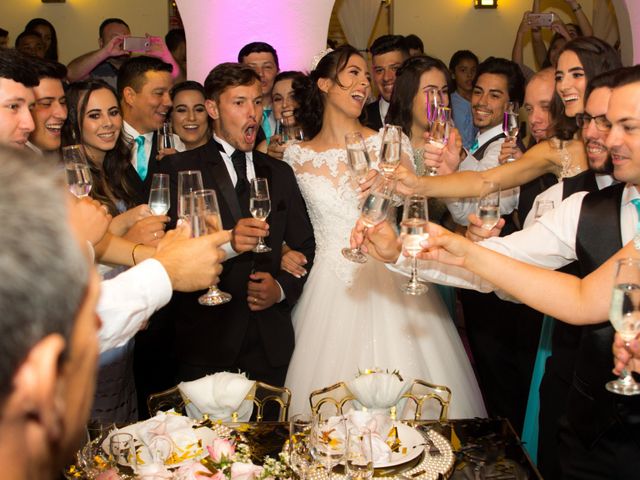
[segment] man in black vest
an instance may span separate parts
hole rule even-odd
[[[410,55],[403,36],[399,35],[384,35],[375,39],[370,48],[372,59],[372,79],[379,93],[379,99],[365,106],[366,114],[366,126],[378,131],[384,124],[396,77],[396,72],[402,64]]]

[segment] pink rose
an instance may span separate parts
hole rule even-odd
[[[207,446],[207,449],[211,458],[215,463],[219,463],[225,459],[230,459],[235,452],[235,448],[234,443],[228,440],[220,438],[215,438],[212,446]]]
[[[120,480],[121,478],[119,475],[117,470],[113,468],[112,468],[98,474],[95,478],[95,480]]]
[[[211,479],[216,480],[225,480],[223,474],[219,470],[214,476],[202,463],[195,461],[183,465],[175,472],[174,479],[177,480],[207,480]]]
[[[255,480],[262,472],[262,467],[253,464],[236,462],[231,465],[231,480]]]

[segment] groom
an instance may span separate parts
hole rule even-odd
[[[312,227],[292,170],[288,165],[253,149],[262,116],[262,97],[260,77],[249,67],[233,63],[223,63],[214,68],[205,79],[206,110],[213,121],[213,138],[204,146],[165,158],[160,169],[171,176],[171,219],[177,219],[178,170],[201,170],[204,188],[216,190],[223,227],[232,231],[232,241],[226,245],[227,258],[218,288],[234,296],[230,302],[214,307],[198,305],[198,297],[204,293],[176,294],[170,308],[175,325],[178,380],[192,380],[217,371],[244,371],[252,379],[280,386],[284,384],[287,369],[294,345],[294,334],[290,314],[302,291],[306,277],[298,278],[280,269],[282,243],[303,253],[312,266],[315,247]],[[272,211],[266,222],[251,218],[249,211],[249,183],[255,177],[268,179]],[[265,242],[273,250],[269,253],[251,253],[260,236],[265,236]]]

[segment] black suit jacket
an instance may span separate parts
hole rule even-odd
[[[379,106],[379,100],[375,101],[365,106],[366,116],[366,120],[364,123],[366,126],[378,132],[383,126],[384,122],[380,115]]]
[[[204,292],[185,294],[176,292],[170,306],[175,323],[177,360],[191,365],[221,367],[232,367],[237,358],[250,321],[256,321],[265,351],[271,365],[275,367],[287,365],[294,348],[294,334],[290,316],[291,310],[301,294],[306,277],[299,279],[280,269],[282,242],[302,253],[308,258],[307,270],[312,266],[315,249],[313,233],[305,205],[292,170],[287,164],[254,150],[253,159],[256,176],[268,179],[272,208],[267,221],[271,229],[264,241],[272,248],[272,252],[258,254],[247,252],[225,261],[219,284],[220,289],[231,294],[234,298],[226,304],[214,307],[200,306],[196,298]],[[183,170],[201,170],[204,188],[213,188],[216,192],[224,229],[232,229],[241,217],[240,205],[223,159],[214,141],[210,140],[205,146],[162,159],[160,170],[171,177],[171,207],[169,215],[176,222],[177,173]],[[254,271],[268,271],[279,282],[286,296],[285,300],[259,312],[250,312],[247,302],[247,287],[250,274]]]

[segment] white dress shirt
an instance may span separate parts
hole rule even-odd
[[[144,328],[149,317],[155,312],[168,303],[172,295],[172,285],[167,273],[161,263],[154,259],[148,259],[109,280],[101,281],[101,291],[97,307],[97,312],[102,321],[102,325],[98,333],[100,349],[100,353],[123,345],[140,330]]]
[[[125,121],[123,123],[123,131],[126,137],[127,141],[130,141],[131,153],[130,161],[135,168],[137,165],[137,155],[138,147],[135,139],[139,136],[143,135],[145,139],[144,146],[145,156],[148,160],[151,154],[154,131],[143,134],[141,134]],[[173,133],[174,146],[177,152],[182,152],[186,150],[185,145],[177,135]]]
[[[523,229],[529,226],[535,221],[535,212],[536,206],[539,201],[552,201],[555,209],[562,202],[563,190],[563,182],[561,181],[538,194],[535,198],[531,208],[528,213],[523,225]],[[612,175],[606,174],[596,174],[595,176],[598,189],[601,190],[613,184],[615,181]]]
[[[582,201],[588,192],[578,192],[564,200],[558,207],[542,216],[528,228],[504,237],[495,237],[482,241],[480,245],[515,259],[543,268],[555,270],[577,260],[575,243]],[[463,268],[430,261],[421,261],[419,273],[421,278],[436,283],[486,292],[494,291],[495,287],[487,281]],[[621,201],[621,234],[623,246],[635,237],[638,221],[638,213],[631,200],[640,196],[635,186],[628,184],[624,190]],[[402,255],[396,264],[388,267],[408,276],[410,271],[410,260]]]
[[[385,125],[386,124],[385,119],[389,109],[390,105],[390,103],[385,100],[381,95],[379,98],[379,111],[381,120],[383,125]]]
[[[461,171],[484,171],[499,166],[499,158],[501,146],[505,139],[501,138],[491,143],[487,148],[482,159],[478,161],[470,152],[467,156],[460,164],[458,170]],[[477,209],[477,198],[453,198],[445,200],[447,207],[456,223],[465,226],[469,224],[468,217],[469,213],[475,213]],[[500,214],[502,215],[511,213],[517,206],[519,198],[519,187],[501,191],[500,198]],[[499,134],[503,133],[501,124],[493,127],[478,135],[477,140],[480,147]]]

